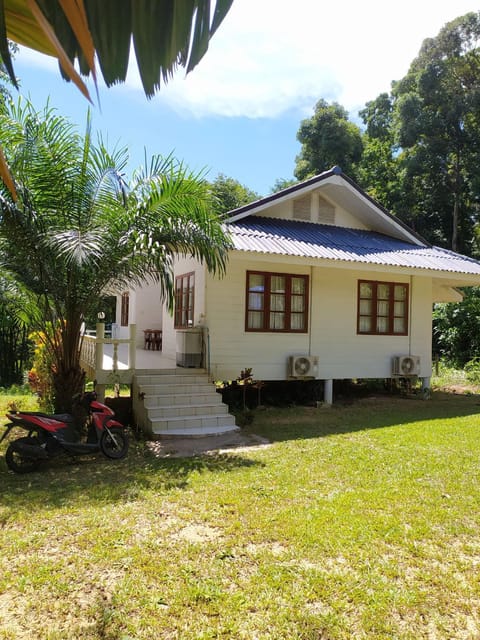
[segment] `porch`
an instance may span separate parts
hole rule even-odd
[[[129,338],[123,339],[105,334],[105,328],[103,323],[97,323],[95,334],[87,334],[82,337],[81,358],[81,364],[89,379],[96,381],[100,393],[106,385],[117,384],[131,384],[135,373],[146,371],[176,369],[177,365],[175,360],[164,355],[161,351],[136,347],[136,327],[133,323],[129,327]]]
[[[237,430],[234,417],[229,414],[227,406],[223,404],[205,369],[190,367],[177,367],[176,361],[155,350],[136,348],[136,326],[131,324],[128,339],[105,336],[103,324],[97,324],[96,335],[84,335],[82,342],[81,363],[89,379],[95,380],[98,397],[104,397],[106,385],[125,384],[131,385],[132,406],[135,423],[150,438],[182,436],[194,436],[217,435]]]
[[[166,356],[160,351],[151,351],[139,347],[135,347],[135,370],[144,370],[171,369],[178,368],[175,359]],[[125,344],[119,344],[117,354],[117,369],[120,371],[129,371],[129,346]],[[112,372],[114,368],[114,344],[105,344],[103,355],[103,359],[102,370]]]

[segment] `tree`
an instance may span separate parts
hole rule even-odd
[[[273,194],[290,187],[298,183],[298,181],[294,179],[278,178],[277,178],[274,184],[270,189],[270,193]]]
[[[15,77],[9,51],[8,39],[17,43],[58,58],[63,76],[73,80],[87,96],[88,92],[74,67],[74,62],[78,60],[80,71],[84,76],[92,73],[96,79],[95,57],[108,87],[126,79],[132,41],[144,90],[147,96],[152,96],[160,87],[161,80],[166,83],[179,66],[186,68],[187,73],[195,67],[207,51],[210,39],[230,9],[233,0],[216,0],[214,11],[212,0],[191,0],[187,2],[168,2],[128,0],[75,0],[3,0],[0,9],[0,54],[14,83]]]
[[[223,214],[242,206],[250,203],[260,198],[259,194],[251,190],[233,178],[225,176],[224,174],[219,174],[211,184],[211,190],[214,200],[214,208],[217,214]]]
[[[480,51],[478,44],[480,37],[480,13],[469,13],[445,25],[436,38],[425,40],[417,57],[412,63],[406,76],[393,87],[397,142],[403,152],[400,158],[403,169],[403,190],[414,195],[413,213],[420,222],[421,232],[426,231],[430,238],[469,254],[473,228],[478,219],[478,165],[480,161]],[[436,238],[428,233],[434,228]]]
[[[433,314],[433,345],[434,351],[451,365],[462,367],[473,358],[480,358],[480,287],[470,287],[463,290],[464,298],[460,303],[448,303],[436,305]]]
[[[363,152],[357,173],[359,182],[366,191],[388,209],[395,210],[404,196],[400,190],[398,158],[398,149],[395,143],[393,127],[393,107],[391,95],[383,92],[374,100],[367,103],[364,109],[359,112],[365,126],[363,137]]]
[[[355,179],[356,175],[356,167],[361,158],[363,148],[361,131],[358,126],[349,121],[347,112],[342,106],[336,103],[329,104],[323,99],[317,102],[313,116],[301,122],[297,137],[302,146],[300,153],[297,157],[294,175],[299,181],[327,170],[338,164],[346,174]]]
[[[29,103],[19,104],[0,116],[0,138],[14,177],[18,197],[15,201],[5,186],[0,193],[0,265],[22,283],[35,303],[37,312],[31,320],[40,328],[50,327],[43,333],[53,360],[53,378],[56,410],[69,410],[73,394],[82,390],[84,378],[80,365],[80,330],[83,318],[98,309],[99,300],[107,288],[139,284],[147,275],[159,283],[160,290],[171,310],[173,304],[172,260],[176,253],[190,254],[203,261],[211,272],[223,273],[229,243],[222,229],[220,218],[209,211],[210,195],[207,182],[171,158],[153,158],[149,166],[135,172],[128,186],[122,176],[128,157],[124,148],[109,152],[101,140],[95,145],[91,138],[88,122],[85,137],[80,136],[69,122],[49,108],[38,114]]]
[[[4,276],[0,278],[0,386],[5,387],[22,382],[23,375],[31,356],[31,344],[28,338],[29,332],[29,324],[24,312],[27,302],[27,298],[18,285]]]

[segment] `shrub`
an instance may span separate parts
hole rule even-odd
[[[473,384],[480,384],[480,357],[476,357],[471,360],[465,364],[464,368],[467,380]]]
[[[35,347],[32,367],[28,373],[28,382],[33,392],[36,393],[39,399],[39,405],[43,410],[48,411],[53,410],[53,388],[52,379],[53,363],[51,355],[46,346],[46,339],[43,332],[35,332],[29,337],[34,341]]]

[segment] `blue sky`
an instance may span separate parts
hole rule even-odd
[[[478,11],[478,4],[471,0],[405,0],[401,3],[382,0],[345,0],[341,3],[328,3],[315,0],[298,0],[294,4],[281,0],[234,0],[232,9],[216,34],[204,59],[186,79],[183,70],[153,100],[146,100],[133,63],[125,85],[107,89],[100,85],[100,105],[92,108],[94,126],[112,146],[116,143],[128,146],[130,153],[130,170],[141,164],[146,150],[148,155],[172,153],[194,170],[205,169],[212,181],[219,172],[232,177],[262,195],[267,195],[277,178],[293,178],[295,157],[299,150],[296,135],[301,120],[312,115],[316,100],[337,101],[350,111],[353,119],[368,100],[389,89],[391,81],[399,79],[406,73],[424,38],[434,37],[445,23],[470,11]],[[24,49],[16,59],[15,70],[21,82],[21,92],[41,109],[50,98],[50,104],[83,128],[88,104],[75,87],[60,78],[56,61]]]

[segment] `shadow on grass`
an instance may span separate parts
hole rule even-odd
[[[234,447],[226,454],[208,455],[180,458],[155,457],[142,443],[134,443],[126,460],[110,461],[101,456],[75,459],[72,463],[64,457],[47,463],[42,470],[24,476],[12,474],[7,470],[4,459],[0,456],[0,482],[2,486],[0,497],[0,508],[25,511],[78,505],[128,501],[133,500],[144,491],[156,491],[160,496],[172,491],[186,489],[193,474],[212,473],[225,476],[242,468],[266,466],[263,462],[236,454]],[[263,436],[272,442],[311,439],[420,422],[479,416],[480,412],[480,396],[436,393],[431,400],[424,400],[382,396],[366,398],[347,404],[338,404],[328,409],[308,407],[256,410],[254,424],[244,431]],[[480,428],[480,420],[471,423],[474,428]]]
[[[127,501],[134,499],[144,491],[158,491],[160,495],[164,495],[170,491],[187,488],[191,474],[206,473],[227,474],[237,469],[255,466],[262,467],[262,463],[232,453],[182,458],[157,458],[148,451],[143,443],[133,443],[126,459],[118,461],[110,461],[102,456],[80,457],[73,460],[63,457],[49,461],[37,471],[23,475],[15,474],[7,470],[4,459],[0,457],[0,480],[2,487],[0,498],[0,507],[30,510],[64,507],[68,504],[104,503]]]
[[[328,408],[305,407],[301,406],[282,409],[269,408],[255,411],[254,423],[245,430],[266,438],[273,442],[279,442],[298,439],[318,438],[338,434],[350,433],[372,429],[386,428],[397,425],[480,415],[480,395],[465,395],[437,392],[428,401],[416,397],[382,396],[373,396],[350,402],[337,403]]]

